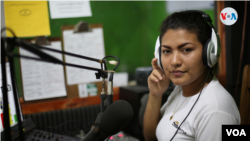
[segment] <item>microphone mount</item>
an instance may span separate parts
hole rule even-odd
[[[1,58],[2,74],[3,106],[4,115],[5,135],[5,140],[11,140],[10,125],[9,119],[8,100],[7,87],[6,68],[5,64],[7,56],[10,63],[11,77],[13,89],[14,99],[17,115],[19,132],[20,136],[20,140],[24,139],[21,121],[21,112],[18,106],[19,105],[15,79],[14,70],[14,62],[13,58],[15,57],[51,63],[65,65],[63,66],[68,66],[95,71],[97,71],[96,75],[96,79],[100,79],[102,77],[103,84],[102,91],[100,95],[101,101],[101,114],[113,101],[113,97],[109,96],[107,97],[105,90],[105,80],[108,76],[108,73],[110,73],[109,81],[113,81],[113,75],[116,69],[119,65],[119,59],[115,56],[106,56],[102,59],[97,59],[85,56],[75,54],[63,51],[53,49],[30,43],[27,43],[16,37],[14,32],[8,28],[3,28],[1,31],[1,35],[4,30],[9,30],[14,37],[1,37]],[[76,64],[67,63],[52,56],[42,51],[42,49],[45,50],[75,57],[96,62],[101,63],[101,69],[84,66]],[[40,57],[36,58],[18,54],[15,54],[13,51],[16,46],[20,47]],[[115,64],[116,65],[113,70],[107,70],[106,62],[110,63],[110,62],[105,59],[110,57],[115,58],[117,62],[112,60],[111,64]],[[113,82],[111,86],[113,89]],[[108,95],[111,93],[109,90]]]

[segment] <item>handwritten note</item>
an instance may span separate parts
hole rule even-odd
[[[103,32],[102,28],[94,28],[91,32],[73,33],[73,30],[64,30],[63,33],[64,48],[66,52],[68,52],[85,56],[94,58],[101,59],[103,58],[105,53],[104,50]],[[67,81],[68,85],[78,84],[83,83],[87,83],[92,82],[99,81],[95,76],[96,71],[81,69],[80,68],[66,67]],[[76,64],[101,69],[101,67],[99,63],[91,61],[65,55],[65,61],[68,63]]]
[[[11,28],[18,37],[40,36],[48,35],[50,35],[49,17],[48,10],[48,6],[47,1],[4,1],[4,3],[6,27]],[[6,31],[8,37],[13,36],[9,31]]]
[[[63,67],[62,65],[55,64],[43,62],[32,60],[25,59],[21,59],[22,80],[23,84],[24,98],[26,101],[42,99],[58,97],[66,96],[65,80],[64,76]],[[61,50],[61,43],[62,42],[59,41],[55,42],[51,42],[51,46],[46,46],[54,49]],[[21,48],[20,48],[20,54],[23,55],[35,57],[37,56],[33,54]],[[46,51],[43,52],[45,52],[61,60],[62,60],[62,55],[58,53],[54,53]]]
[[[52,19],[63,18],[83,17],[87,17],[92,16],[91,8],[90,6],[90,2],[88,0],[82,1],[60,1],[50,0],[49,3],[51,17]]]

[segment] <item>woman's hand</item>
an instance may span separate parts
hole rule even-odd
[[[148,78],[148,84],[149,90],[151,95],[156,97],[161,96],[162,96],[162,95],[167,89],[169,85],[170,81],[170,80],[165,74],[162,70],[157,64],[157,58],[153,58],[152,62],[151,62],[153,69],[153,70],[149,77]]]

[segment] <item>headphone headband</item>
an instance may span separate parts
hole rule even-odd
[[[184,12],[196,12],[201,14],[203,18],[207,19],[205,20],[207,21],[211,23],[212,23],[212,20],[209,15],[202,11],[194,10],[188,10]]]
[[[196,10],[188,10],[184,12],[193,12],[200,13],[205,21],[206,21],[211,28],[213,28],[216,33],[217,33],[217,32],[214,26],[213,26],[211,17],[206,13],[202,11]]]

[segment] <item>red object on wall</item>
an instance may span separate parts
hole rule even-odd
[[[1,120],[3,128],[4,128],[3,115],[3,113],[1,113]]]

